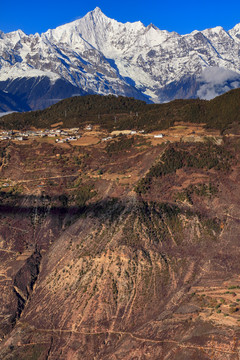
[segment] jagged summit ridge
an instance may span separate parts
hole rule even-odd
[[[132,23],[122,23],[108,17],[97,7],[83,17],[72,22],[47,31],[41,34],[27,35],[20,30],[5,34],[0,32],[0,90],[10,91],[13,81],[21,81],[35,77],[48,78],[52,85],[59,79],[69,84],[77,91],[91,93],[125,95],[156,102],[167,101],[176,98],[187,98],[207,95],[207,98],[218,95],[232,88],[240,86],[240,23],[227,32],[221,26],[201,31],[196,30],[189,34],[184,35],[159,29],[152,24],[146,26],[139,21]],[[218,79],[214,77],[217,66],[224,75],[224,80],[219,83]],[[206,70],[211,73],[212,82],[204,82]],[[63,91],[57,99],[65,97]],[[32,106],[30,97],[27,103]]]

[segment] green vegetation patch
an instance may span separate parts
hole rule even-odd
[[[202,197],[210,198],[215,195],[217,194],[218,190],[217,186],[214,185],[210,182],[207,184],[204,183],[202,184],[191,185],[182,191],[175,194],[175,200],[182,202],[188,202],[189,204],[193,204],[192,196],[195,194]]]
[[[172,144],[167,148],[159,161],[151,167],[145,178],[141,179],[135,189],[136,193],[146,193],[150,188],[153,178],[160,178],[169,174],[175,173],[178,169],[185,168],[204,169],[208,170],[213,169],[217,170],[228,171],[230,168],[231,161],[233,157],[231,153],[226,150],[223,146],[218,146],[212,143],[198,144],[193,145],[183,144]],[[201,191],[201,189],[196,189],[196,191]]]
[[[109,156],[115,153],[119,153],[121,151],[125,150],[129,150],[133,145],[135,141],[136,141],[134,137],[128,137],[125,135],[121,135],[118,140],[112,141],[106,145],[106,150]]]
[[[120,152],[129,150],[133,147],[149,146],[150,144],[151,143],[144,138],[140,136],[134,136],[130,137],[126,135],[122,134],[118,138],[113,140],[107,144],[106,148],[106,152],[107,152],[109,156],[120,153]]]
[[[86,202],[96,195],[96,191],[92,190],[94,189],[93,185],[89,184],[81,184],[76,190],[74,194],[74,201],[77,205],[77,206],[81,207],[85,206]]]
[[[76,205],[81,208],[85,206],[87,202],[88,201],[96,195],[96,191],[94,189],[94,185],[90,183],[83,183],[82,178],[77,178],[74,184],[74,189],[72,193],[68,194],[61,194],[58,198],[59,201],[63,208],[67,208],[70,206],[74,206]]]
[[[148,239],[149,242],[156,245],[168,239],[173,233],[176,241],[180,240],[183,230],[181,221],[179,215],[181,214],[181,210],[177,206],[165,203],[161,203],[140,201],[137,205],[131,212],[126,221],[123,231],[122,243],[125,245],[140,249],[144,251],[144,247],[143,239]]]
[[[175,100],[168,103],[160,104],[147,104],[143,101],[138,100],[121,96],[116,97],[112,95],[105,96],[97,95],[90,95],[73,97],[63,100],[47,109],[23,113],[15,113],[5,116],[0,119],[0,127],[7,129],[24,129],[33,126],[40,128],[48,128],[55,123],[62,122],[64,127],[83,127],[88,124],[97,125],[109,131],[116,130],[122,130],[131,128],[139,130],[143,129],[148,132],[150,131],[167,129],[180,121],[190,123],[205,123],[207,128],[223,130],[231,129],[233,124],[239,125],[240,121],[239,115],[240,101],[240,89],[235,89],[210,101],[196,99],[180,100]]]

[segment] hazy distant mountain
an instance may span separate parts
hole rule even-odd
[[[140,22],[122,24],[106,16],[97,8],[80,19],[42,34],[26,35],[20,30],[5,34],[0,31],[0,89],[20,97],[25,104],[33,109],[42,108],[69,96],[90,93],[123,95],[154,102],[164,102],[176,98],[188,98],[197,97],[209,99],[230,89],[240,87],[240,24],[236,25],[232,30],[226,31],[221,27],[199,31],[184,35],[159,29],[152,24],[146,27]]]

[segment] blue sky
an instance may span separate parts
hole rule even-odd
[[[37,32],[41,33],[47,30],[72,21],[83,16],[97,6],[109,17],[117,20],[121,22],[132,22],[140,20],[146,25],[152,23],[161,29],[172,31],[176,31],[181,34],[188,33],[196,29],[199,30],[220,25],[228,30],[240,22],[240,0],[232,0],[228,1],[224,0],[200,0],[196,1],[166,0],[123,0],[119,1],[109,0],[77,0],[44,0],[38,1],[20,0],[2,0],[0,6],[0,31],[8,32],[21,29],[28,34]]]

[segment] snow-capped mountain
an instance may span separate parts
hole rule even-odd
[[[91,93],[125,95],[155,102],[162,102],[177,98],[199,97],[208,99],[235,87],[240,87],[240,24],[236,25],[232,30],[226,31],[221,27],[199,31],[184,35],[159,29],[152,24],[146,27],[140,22],[122,24],[104,15],[98,7],[85,16],[75,21],[50,30],[42,34],[26,35],[20,30],[5,34],[0,31],[0,90],[16,95],[31,108],[39,108],[44,107],[63,98],[78,94]]]

